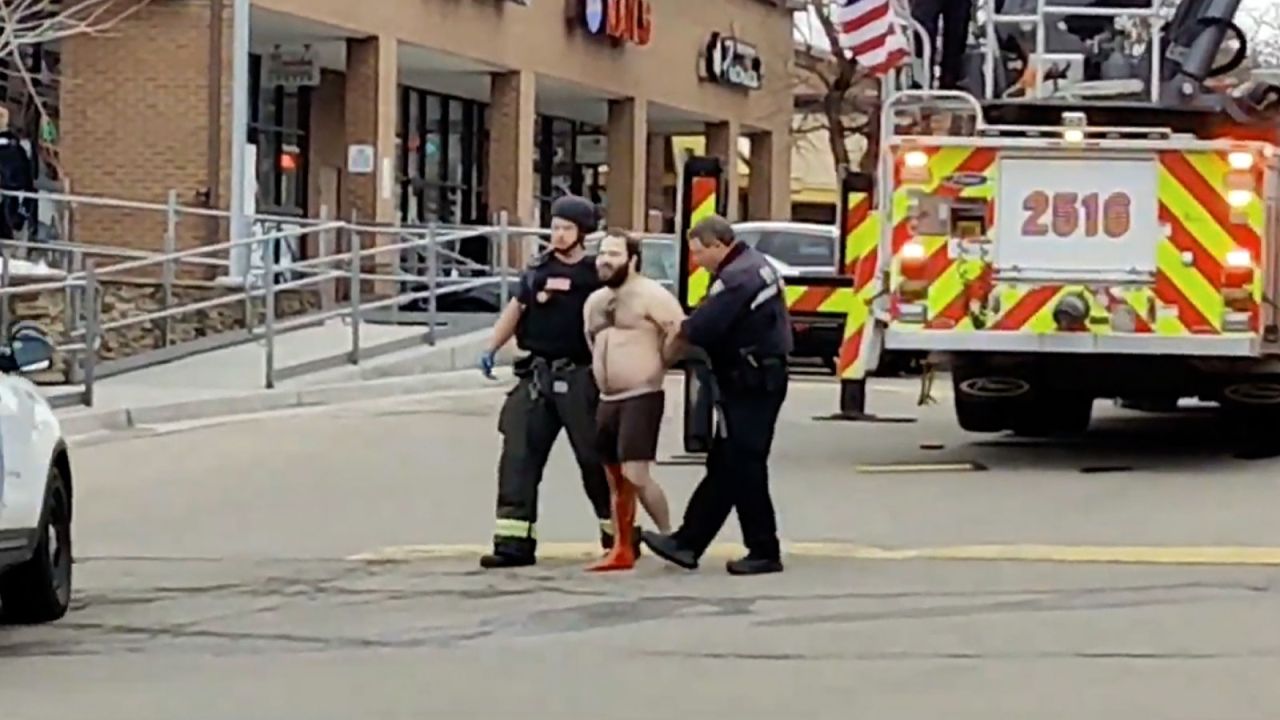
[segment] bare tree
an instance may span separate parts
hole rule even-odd
[[[879,80],[840,49],[840,38],[834,15],[834,0],[805,0],[806,7],[796,14],[797,32],[802,46],[795,54],[794,65],[797,105],[793,132],[798,142],[804,142],[806,137],[824,130],[838,175],[841,168],[872,170],[878,152]],[[857,135],[866,138],[866,149],[856,165],[851,160],[847,142]]]
[[[1257,68],[1280,69],[1280,5],[1273,5],[1267,8],[1250,13],[1246,19],[1252,27],[1251,46],[1251,64]]]
[[[52,126],[52,120],[36,85],[48,79],[34,77],[25,58],[43,48],[74,36],[107,34],[121,22],[145,6],[150,0],[0,0],[0,55],[9,65],[8,74],[21,78],[43,128]],[[45,156],[62,174],[55,140],[41,132],[38,143]]]

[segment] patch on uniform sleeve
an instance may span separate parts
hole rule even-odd
[[[714,295],[719,293],[725,290],[725,286],[722,279],[717,279],[710,287],[708,290],[708,295]]]

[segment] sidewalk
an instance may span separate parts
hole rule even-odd
[[[425,343],[364,361],[277,382],[273,390],[265,389],[265,343],[259,340],[104,379],[94,384],[94,407],[74,406],[57,410],[69,434],[105,430],[118,430],[143,424],[272,410],[304,405],[326,404],[399,394],[493,385],[475,369],[475,362],[489,336],[487,315],[455,320],[448,330],[442,329],[435,347]],[[351,347],[351,327],[339,320],[322,326],[294,331],[275,339],[276,370],[345,352]],[[361,346],[367,349],[386,342],[426,336],[423,326],[400,326],[365,322],[361,326]],[[75,386],[44,386],[47,397],[80,391]]]

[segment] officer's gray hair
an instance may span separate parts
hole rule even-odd
[[[732,226],[727,219],[718,215],[711,215],[697,222],[689,231],[689,238],[698,240],[702,245],[731,245],[735,240],[735,234]]]

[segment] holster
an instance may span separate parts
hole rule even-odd
[[[560,380],[567,383],[572,381],[572,375],[581,365],[573,360],[565,358],[560,358],[552,360],[539,356],[531,356],[521,359],[515,366],[515,375],[520,378],[529,380],[529,390],[531,399],[538,400],[548,397],[551,393],[554,382]]]
[[[725,371],[727,389],[740,390],[750,392],[775,392],[781,390],[786,383],[787,364],[785,358],[777,356],[760,356],[751,349],[745,349],[739,352],[740,360]]]

